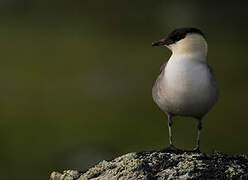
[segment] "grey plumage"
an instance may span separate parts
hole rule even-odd
[[[160,71],[158,76],[153,86],[152,91],[152,96],[154,101],[160,106],[159,103],[159,95],[162,90],[163,87],[161,87],[161,82],[163,79],[165,75],[166,68],[167,62],[164,62],[160,68]],[[219,87],[216,80],[215,74],[213,69],[210,65],[201,63],[204,67],[205,65],[208,70],[209,74],[208,79],[209,77],[210,84],[212,88],[215,92],[213,94],[214,97],[213,98],[212,104],[214,105],[216,102],[218,98],[219,94]],[[189,114],[181,113],[183,114],[172,112],[174,111],[168,111],[164,110],[164,111],[168,116],[168,114],[172,116],[186,116],[198,118],[203,118],[204,115],[210,110],[212,106],[210,106],[208,111],[207,109],[205,113],[197,114]],[[174,83],[178,83],[180,82],[176,82]],[[160,108],[162,109],[161,106]]]

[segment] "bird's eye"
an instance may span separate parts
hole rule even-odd
[[[179,35],[178,35],[174,38],[177,40],[178,40],[182,37]]]

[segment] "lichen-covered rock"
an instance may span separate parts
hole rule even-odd
[[[86,180],[91,179],[98,180],[102,179],[113,180],[118,179],[122,180],[131,179],[129,180],[143,179],[147,180],[154,179],[162,180],[169,179],[248,179],[248,158],[244,155],[237,155],[231,156],[216,152],[212,154],[201,153],[182,151],[171,151],[165,150],[163,151],[157,151],[134,153],[127,154],[110,161],[103,161],[83,173],[79,171],[67,170],[62,173],[54,172],[51,175],[51,180]]]

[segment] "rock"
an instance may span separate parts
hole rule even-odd
[[[54,172],[51,175],[50,180],[83,180],[92,179],[97,180],[104,179],[111,180],[118,179],[122,180],[127,179],[134,180],[138,179],[151,180],[156,179],[160,180],[171,179],[248,179],[248,158],[244,155],[236,155],[232,156],[217,152],[211,154],[192,152],[180,150],[170,150],[166,150],[135,153],[130,153],[116,158],[110,161],[103,161],[88,170],[83,172],[72,170],[67,170],[62,173]]]

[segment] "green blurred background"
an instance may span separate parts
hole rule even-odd
[[[167,118],[153,102],[151,95],[151,88],[158,74],[161,64],[169,58],[170,52],[165,48],[151,48],[151,42],[165,36],[174,28],[186,26],[193,26],[202,29],[208,38],[209,48],[208,61],[215,69],[221,92],[220,98],[217,104],[204,119],[201,147],[202,151],[209,152],[216,150],[231,154],[238,153],[247,153],[248,145],[246,138],[248,134],[247,129],[248,123],[246,114],[248,91],[247,79],[248,75],[247,45],[248,37],[247,5],[238,1],[167,1],[157,0],[117,1],[111,0],[107,1],[25,0],[0,0],[0,7],[0,55],[1,59],[0,70],[0,144],[0,165],[1,179],[34,179],[39,180],[48,179],[52,170],[61,171],[65,169],[85,169],[104,159],[111,159],[119,155],[129,152],[147,150],[161,149],[168,146]],[[175,145],[180,148],[193,149],[196,138],[196,120],[188,118],[175,118],[174,125]]]

